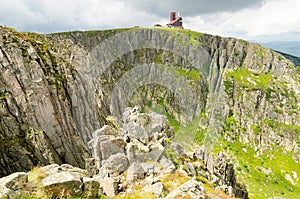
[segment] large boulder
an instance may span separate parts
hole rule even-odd
[[[26,186],[26,184],[28,181],[28,174],[24,172],[18,172],[2,178],[0,178],[0,198],[9,198],[14,196],[14,195],[22,192]]]
[[[116,153],[118,154],[111,155],[106,161],[104,165],[105,168],[108,169],[109,172],[119,175],[120,174],[127,170],[129,163],[128,158],[124,155],[126,154],[120,153]]]
[[[36,172],[36,180],[40,180],[40,183],[36,185],[41,187],[39,189],[43,190],[47,196],[52,197],[57,197],[59,198],[68,196],[75,197],[93,198],[97,197],[99,190],[99,182],[93,178],[89,178],[89,174],[86,170],[75,167],[71,165],[66,164],[62,165],[54,164],[39,168]]]
[[[148,144],[149,140],[149,136],[147,132],[146,132],[144,128],[137,123],[133,122],[129,122],[131,123],[124,124],[123,127],[123,131],[127,134],[130,139],[134,139],[139,141],[143,143],[144,144]]]
[[[71,196],[81,196],[83,192],[82,191],[82,186],[83,182],[80,175],[76,173],[67,172],[65,171],[61,171],[63,172],[54,173],[48,176],[41,181],[42,185],[43,188],[46,194],[52,196],[56,197]]]

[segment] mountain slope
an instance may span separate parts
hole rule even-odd
[[[272,161],[267,163],[267,167],[262,169],[255,164],[252,168],[245,168],[242,163],[245,154],[258,159],[250,163],[256,164],[258,160],[272,156],[276,158],[285,153],[290,158],[284,172],[271,175],[278,176],[300,174],[295,165],[299,164],[300,154],[299,142],[300,126],[300,69],[283,55],[261,46],[232,38],[223,38],[190,31],[160,28],[150,29],[140,28],[82,32],[72,32],[43,35],[32,33],[20,33],[10,29],[1,27],[0,54],[1,71],[0,82],[0,113],[1,117],[0,130],[1,134],[0,175],[3,176],[13,172],[31,169],[35,165],[46,165],[50,163],[67,163],[84,168],[85,159],[91,156],[86,144],[92,139],[92,133],[103,125],[111,123],[106,117],[110,115],[121,118],[121,114],[126,106],[140,104],[144,109],[150,108],[167,115],[177,132],[177,140],[185,145],[202,144],[212,151],[228,150],[235,158],[245,181],[253,183],[252,189],[259,183],[250,177],[258,169],[263,170],[272,165]],[[296,177],[293,182],[284,179],[284,191],[288,189],[290,195],[299,193],[299,181]],[[265,197],[254,190],[250,190],[250,196]],[[279,193],[268,193],[262,188],[262,193],[272,197]],[[283,185],[278,179],[274,186],[280,189]],[[272,155],[273,150],[277,150],[278,155]],[[263,185],[267,185],[269,179],[265,179]]]

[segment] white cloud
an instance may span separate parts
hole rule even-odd
[[[256,0],[244,2],[240,0],[230,0],[226,1],[213,0],[209,1],[201,0],[168,0],[164,1],[152,0],[129,0],[127,1],[119,0],[15,0],[0,0],[0,25],[7,25],[21,31],[54,32],[59,31],[98,29],[125,27],[131,27],[135,25],[146,26],[151,26],[158,22],[164,26],[168,21],[168,14],[169,10],[178,9],[184,18],[184,26],[191,29],[218,35],[238,37],[246,39],[251,39],[267,35],[271,38],[275,35],[285,35],[286,38],[291,33],[293,33],[293,38],[298,37],[295,32],[300,32],[300,13],[298,9],[300,6],[300,0],[265,0],[263,5],[263,0]]]
[[[245,9],[235,12],[222,12],[214,14],[200,16],[193,18],[189,17],[185,19],[187,27],[200,31],[225,36],[232,36],[250,39],[256,38],[263,35],[267,36],[283,34],[290,32],[292,33],[300,31],[300,14],[299,10],[300,6],[300,1],[296,0],[268,0],[259,8],[249,8]]]

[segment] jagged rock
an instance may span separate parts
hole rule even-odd
[[[162,115],[152,112],[150,112],[149,116],[151,117],[150,122],[146,128],[148,132],[152,135],[156,132],[161,132],[166,133],[166,136],[169,137],[173,136],[172,133],[172,131],[168,131],[168,122],[166,116]]]
[[[176,169],[176,168],[173,162],[165,157],[166,156],[163,156],[160,161],[161,166],[162,164],[163,170],[167,173],[174,173]]]
[[[129,167],[127,171],[127,176],[126,181],[129,183],[142,179],[145,177],[145,171],[141,165],[137,163],[133,162],[135,163],[132,163]]]
[[[160,182],[156,182],[156,183],[148,185],[147,185],[141,189],[143,190],[143,191],[151,193],[158,197],[161,196],[162,193],[164,188],[163,184]]]
[[[143,151],[138,148],[137,145],[130,145],[127,152],[128,158],[130,162],[139,162],[154,161],[158,161],[161,157],[162,156],[165,149],[161,144],[157,143],[157,144],[152,145],[150,149],[147,149],[150,151]]]
[[[138,68],[128,79],[135,85],[143,86],[142,102],[155,97],[152,86],[140,84],[143,77],[152,77],[151,81],[166,88],[169,92],[164,104],[170,115],[182,122],[190,121],[204,109],[206,113],[207,127],[213,127],[217,133],[221,131],[231,110],[234,118],[245,131],[241,134],[239,128],[233,128],[243,141],[251,143],[260,142],[261,145],[271,145],[275,143],[287,149],[296,148],[299,144],[293,142],[295,132],[285,132],[282,138],[273,135],[278,131],[265,124],[260,125],[264,128],[260,135],[254,135],[252,126],[268,119],[287,125],[300,125],[297,117],[299,113],[299,89],[297,68],[286,58],[290,57],[241,40],[230,38],[222,38],[204,34],[195,39],[196,47],[190,45],[188,38],[184,38],[182,34],[171,31],[155,29],[137,29],[121,32],[112,30],[108,33],[100,31],[93,34],[83,32],[76,32],[68,34],[54,34],[44,35],[20,33],[8,28],[0,27],[0,38],[1,86],[1,99],[0,103],[2,120],[0,127],[1,136],[0,145],[1,156],[0,177],[14,172],[28,170],[38,164],[43,165],[66,162],[75,166],[84,167],[84,159],[90,156],[85,147],[92,136],[92,131],[108,122],[104,120],[109,113],[119,116],[127,105],[129,98],[126,94],[139,89],[121,89],[114,97],[112,88],[120,87],[122,76],[132,69]],[[154,63],[158,56],[163,58],[158,62],[162,65],[166,64],[165,51],[161,54],[153,53],[149,57],[128,53],[138,49],[144,50],[153,48],[162,49],[177,55],[166,59],[178,68],[185,70],[188,62],[193,64],[202,76],[196,81],[191,81],[193,86],[182,87],[188,83],[182,81],[179,75],[174,78],[174,70],[166,70],[164,66],[160,68],[153,64],[148,64],[145,68],[133,67],[136,61],[143,63]],[[244,78],[247,84],[248,78],[250,87],[239,85],[226,74],[242,67],[254,74],[270,74],[275,81],[266,89],[249,77]],[[148,126],[145,118],[136,122]],[[166,96],[161,90],[157,96]],[[26,138],[23,132],[30,132]],[[294,156],[296,160],[300,160],[299,155]],[[283,110],[276,113],[277,107]],[[126,122],[130,121],[124,113]],[[186,95],[190,89],[192,95]],[[230,81],[237,84],[231,85]]]
[[[141,163],[141,165],[143,169],[145,172],[146,176],[153,175],[156,173],[157,173],[157,169],[155,165],[152,163]]]
[[[144,144],[148,144],[149,140],[149,138],[148,134],[143,127],[142,127],[136,123],[132,122],[131,122],[127,124],[124,124],[123,129],[126,132],[130,139],[134,139],[138,140]]]
[[[102,160],[106,160],[112,155],[119,153],[124,153],[124,149],[125,143],[120,139],[110,139],[112,140],[108,140],[102,141],[104,140],[99,140],[99,141],[95,147],[96,151],[94,151],[94,156],[96,161],[96,165],[100,168],[102,164]]]
[[[204,195],[205,191],[204,187],[201,184],[201,183],[194,180],[190,180],[185,183],[178,188],[173,191],[166,196],[165,199],[169,199],[181,197],[189,197],[193,199],[204,199],[205,197]]]
[[[234,166],[234,165],[230,163],[230,160],[225,153],[219,153],[216,158],[214,162],[213,174],[214,174],[221,180],[218,184],[222,185],[224,184],[230,186],[231,186],[235,185]]]
[[[120,153],[116,153],[118,154],[111,155],[105,162],[104,167],[106,168],[111,172],[118,175],[122,173],[128,169],[129,163],[128,158],[124,155],[126,154]]]
[[[118,182],[114,179],[109,177],[105,177],[105,178],[101,180],[100,185],[102,189],[104,194],[109,197],[111,198],[115,197],[116,194],[118,189]]]
[[[136,121],[135,122],[139,125],[143,127],[147,127],[145,126],[149,125],[150,121],[150,117],[152,117],[147,114],[141,113],[136,117]]]
[[[15,194],[17,194],[23,191],[23,190],[26,186],[26,184],[28,181],[28,174],[24,172],[18,172],[2,178],[0,178],[0,198],[4,198],[8,197],[8,198],[12,197],[13,198]]]
[[[98,174],[99,170],[96,165],[96,163],[95,158],[88,158],[86,159],[85,160],[86,164],[85,165],[86,170],[88,171],[90,175],[94,175]]]
[[[136,120],[136,118],[140,112],[141,111],[141,107],[137,106],[133,107],[134,108],[130,107],[126,108],[124,112],[123,111],[122,120],[124,123],[130,123],[128,122]]]
[[[199,147],[201,148],[195,150],[195,157],[200,160],[202,160],[204,164],[199,164],[200,168],[204,167],[205,165],[208,172],[209,173],[203,174],[200,172],[201,177],[202,176],[207,177],[211,182],[216,184],[220,188],[222,189],[228,194],[235,197],[247,199],[248,197],[248,192],[243,188],[239,187],[236,182],[236,177],[234,173],[234,166],[230,161],[229,157],[224,153],[218,153],[215,159],[209,154],[207,152],[204,146]]]

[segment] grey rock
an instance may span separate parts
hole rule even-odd
[[[290,125],[300,125],[300,121],[296,119],[299,114],[298,109],[292,111],[288,104],[299,104],[296,98],[287,97],[278,92],[271,93],[272,98],[267,100],[262,89],[247,90],[240,99],[235,99],[234,103],[229,91],[240,93],[237,87],[229,86],[228,90],[224,88],[225,77],[226,72],[239,69],[241,65],[247,66],[249,70],[259,74],[271,71],[272,76],[278,77],[278,82],[288,81],[287,92],[299,93],[299,85],[295,83],[300,78],[293,63],[280,54],[257,45],[231,38],[222,38],[209,35],[202,35],[199,44],[192,47],[189,43],[189,38],[184,38],[183,34],[174,34],[166,30],[154,29],[137,29],[130,31],[119,32],[111,31],[111,35],[98,32],[92,36],[85,32],[76,32],[63,35],[59,34],[39,35],[35,37],[14,31],[4,27],[0,27],[0,38],[1,86],[1,112],[4,116],[0,130],[1,134],[0,151],[6,151],[1,154],[2,166],[0,176],[4,176],[16,171],[28,170],[35,165],[43,165],[66,162],[75,166],[84,167],[85,159],[89,157],[89,153],[86,149],[88,141],[92,139],[92,132],[106,123],[105,119],[110,112],[118,118],[129,103],[131,94],[136,91],[135,86],[139,87],[147,82],[155,82],[159,85],[165,86],[170,93],[164,103],[167,110],[175,119],[184,123],[191,121],[195,116],[200,114],[204,106],[209,109],[207,116],[208,126],[214,126],[216,138],[221,131],[226,118],[229,114],[229,110],[235,110],[234,117],[240,121],[242,127],[249,127],[267,119],[274,120],[280,123]],[[164,49],[169,52],[176,52],[181,59],[175,58],[174,62],[181,70],[188,63],[194,63],[201,76],[194,86],[182,86],[188,84],[185,77],[174,77],[172,70],[166,70],[158,64],[148,64],[138,67],[131,68],[137,59],[136,55],[126,56],[135,49],[154,49]],[[294,149],[297,144],[292,141],[293,133],[289,133],[280,139],[273,129],[265,125],[264,135],[253,135],[252,129],[247,128],[245,133],[239,135],[242,141],[256,142],[261,139],[262,148],[268,149],[267,145],[278,144],[287,149]],[[136,108],[123,113],[124,122],[134,121],[147,126],[147,121],[137,119],[134,114],[140,111]],[[165,96],[162,90],[155,96],[152,87],[144,89],[141,102],[159,96]],[[287,101],[283,105],[283,115],[274,111],[282,101]],[[125,81],[121,81],[125,71],[134,73]],[[145,56],[142,63],[153,63],[151,56]],[[106,67],[118,59],[121,66]],[[30,132],[30,136],[24,140],[23,132]],[[257,51],[265,52],[263,58],[257,55]],[[174,37],[180,37],[185,45],[177,41]],[[157,123],[157,130],[161,129],[161,123]],[[162,57],[162,65],[167,64]],[[282,86],[278,85],[278,90],[283,90]],[[114,87],[117,92],[111,92]],[[294,159],[299,160],[299,154]],[[45,44],[49,50],[45,51]]]
[[[176,170],[176,168],[173,162],[165,157],[166,156],[163,156],[160,161],[160,163],[162,166],[164,171],[168,173],[174,173]]]
[[[129,138],[138,140],[145,144],[147,144],[149,142],[149,138],[148,134],[143,127],[142,127],[136,123],[132,122],[131,122],[127,124],[124,124],[123,129],[123,130],[128,133],[126,134],[130,137]]]
[[[143,191],[151,193],[158,197],[161,196],[162,193],[164,188],[163,184],[160,182],[156,182],[156,183],[148,185],[147,185],[141,189],[143,190]]]
[[[129,123],[131,121],[135,121],[137,117],[141,110],[141,107],[140,106],[136,106],[134,107],[130,107],[126,108],[124,112],[123,111],[122,120],[124,123]]]
[[[27,181],[28,183],[28,174],[24,172],[18,172],[2,178],[0,178],[0,198],[4,198],[8,197],[8,198],[12,197],[16,194],[22,192],[22,191],[26,186]]]
[[[41,181],[43,189],[48,195],[57,197],[70,196],[78,196],[82,195],[82,190],[81,188],[83,183],[80,175],[76,173],[72,173],[64,171],[63,171],[51,174],[46,177]]]
[[[109,171],[118,175],[122,173],[128,169],[129,163],[128,159],[125,155],[121,153],[116,153],[118,154],[111,155],[106,161],[104,165]]]
[[[204,187],[198,182],[194,180],[190,180],[185,183],[178,188],[173,191],[166,196],[165,199],[170,199],[178,197],[189,197],[193,199],[204,199],[205,197],[204,195],[205,191]]]
[[[141,163],[141,165],[145,172],[146,176],[153,175],[155,174],[157,170],[156,166],[152,163]]]
[[[97,167],[100,168],[102,165],[102,160],[106,160],[112,155],[119,153],[124,153],[125,142],[121,139],[111,139],[113,140],[108,140],[104,141],[100,140],[99,141],[95,146],[93,156],[95,158]]]
[[[137,163],[133,162],[135,163],[132,163],[129,167],[127,171],[127,176],[126,181],[129,183],[137,181],[144,178],[146,173],[145,172],[145,171],[141,165]]]
[[[108,125],[104,125],[101,129],[96,130],[93,134],[94,137],[98,137],[102,135],[119,135],[118,131],[114,128]]]

